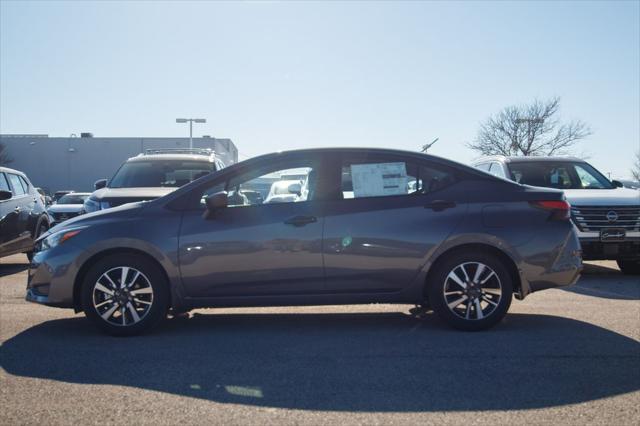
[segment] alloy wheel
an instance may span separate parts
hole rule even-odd
[[[458,265],[451,270],[447,276],[443,288],[444,299],[449,310],[456,316],[465,320],[481,320],[491,315],[497,309],[502,297],[502,286],[499,278],[495,271],[485,264],[480,262],[466,262]]]
[[[132,267],[124,266],[118,266],[103,273],[94,284],[92,295],[93,307],[101,318],[108,323],[118,326],[131,326],[141,321],[149,312],[153,304],[153,289],[149,280],[143,273]]]

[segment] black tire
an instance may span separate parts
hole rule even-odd
[[[49,229],[49,227],[47,223],[43,221],[37,225],[37,226],[35,234],[33,239],[34,241],[41,235]],[[27,257],[30,262],[32,261],[34,255],[34,251],[33,250],[26,253]]]
[[[467,251],[453,253],[437,265],[427,284],[427,295],[429,304],[437,315],[449,325],[457,329],[467,331],[477,331],[490,328],[502,320],[510,307],[513,293],[513,282],[508,270],[499,258],[490,254]],[[449,276],[453,273],[461,281],[465,282],[465,288]],[[473,283],[477,269],[480,270],[477,283]],[[470,280],[464,279],[465,272],[469,276]],[[486,277],[486,283],[481,283]],[[465,271],[460,269],[464,265]],[[452,309],[448,305],[455,305]]]
[[[618,266],[622,273],[626,275],[640,275],[640,260],[617,260]]]
[[[82,287],[82,307],[85,314],[95,325],[108,334],[115,336],[128,336],[141,334],[150,331],[166,318],[169,307],[169,285],[163,273],[154,262],[143,256],[135,254],[114,254],[101,259],[92,266],[86,275]],[[129,268],[129,273],[122,274],[128,277],[124,282],[131,282],[126,293],[120,286],[120,282],[116,277],[124,267]],[[110,296],[99,289],[101,284],[114,294]],[[112,279],[112,283],[116,285],[115,289],[104,276],[107,272]],[[118,318],[126,322],[130,320],[131,324],[121,324]],[[144,303],[135,301],[147,296]],[[134,293],[143,291],[148,294],[143,295]],[[135,314],[139,317],[137,321],[131,316]],[[109,315],[105,320],[102,315]],[[114,303],[108,300],[119,300]],[[115,306],[115,311],[109,312]],[[104,299],[97,300],[97,296]],[[98,306],[104,303],[107,305]]]

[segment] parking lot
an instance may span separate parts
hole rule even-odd
[[[73,423],[192,424],[418,424],[539,424],[548,423],[591,424],[629,424],[640,417],[640,279],[621,275],[612,262],[590,263],[579,283],[569,290],[550,290],[514,302],[504,323],[486,332],[464,333],[450,330],[431,314],[419,319],[409,314],[409,305],[330,306],[326,307],[198,310],[189,318],[172,319],[153,334],[134,338],[114,338],[98,334],[83,315],[24,302],[27,261],[24,255],[0,258],[0,406],[0,424],[69,424]]]

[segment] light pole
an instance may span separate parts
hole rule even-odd
[[[202,118],[177,118],[175,123],[184,123],[189,122],[189,148],[193,150],[193,141],[192,143],[193,133],[192,128],[194,122],[199,123],[206,123],[206,119]]]

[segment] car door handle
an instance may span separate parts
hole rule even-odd
[[[454,208],[456,205],[456,203],[452,201],[444,200],[435,200],[426,204],[425,207],[426,208],[430,209],[437,212],[445,210],[449,208]]]
[[[284,223],[288,225],[292,225],[298,227],[317,222],[317,218],[314,216],[294,216],[294,217],[287,219]]]

